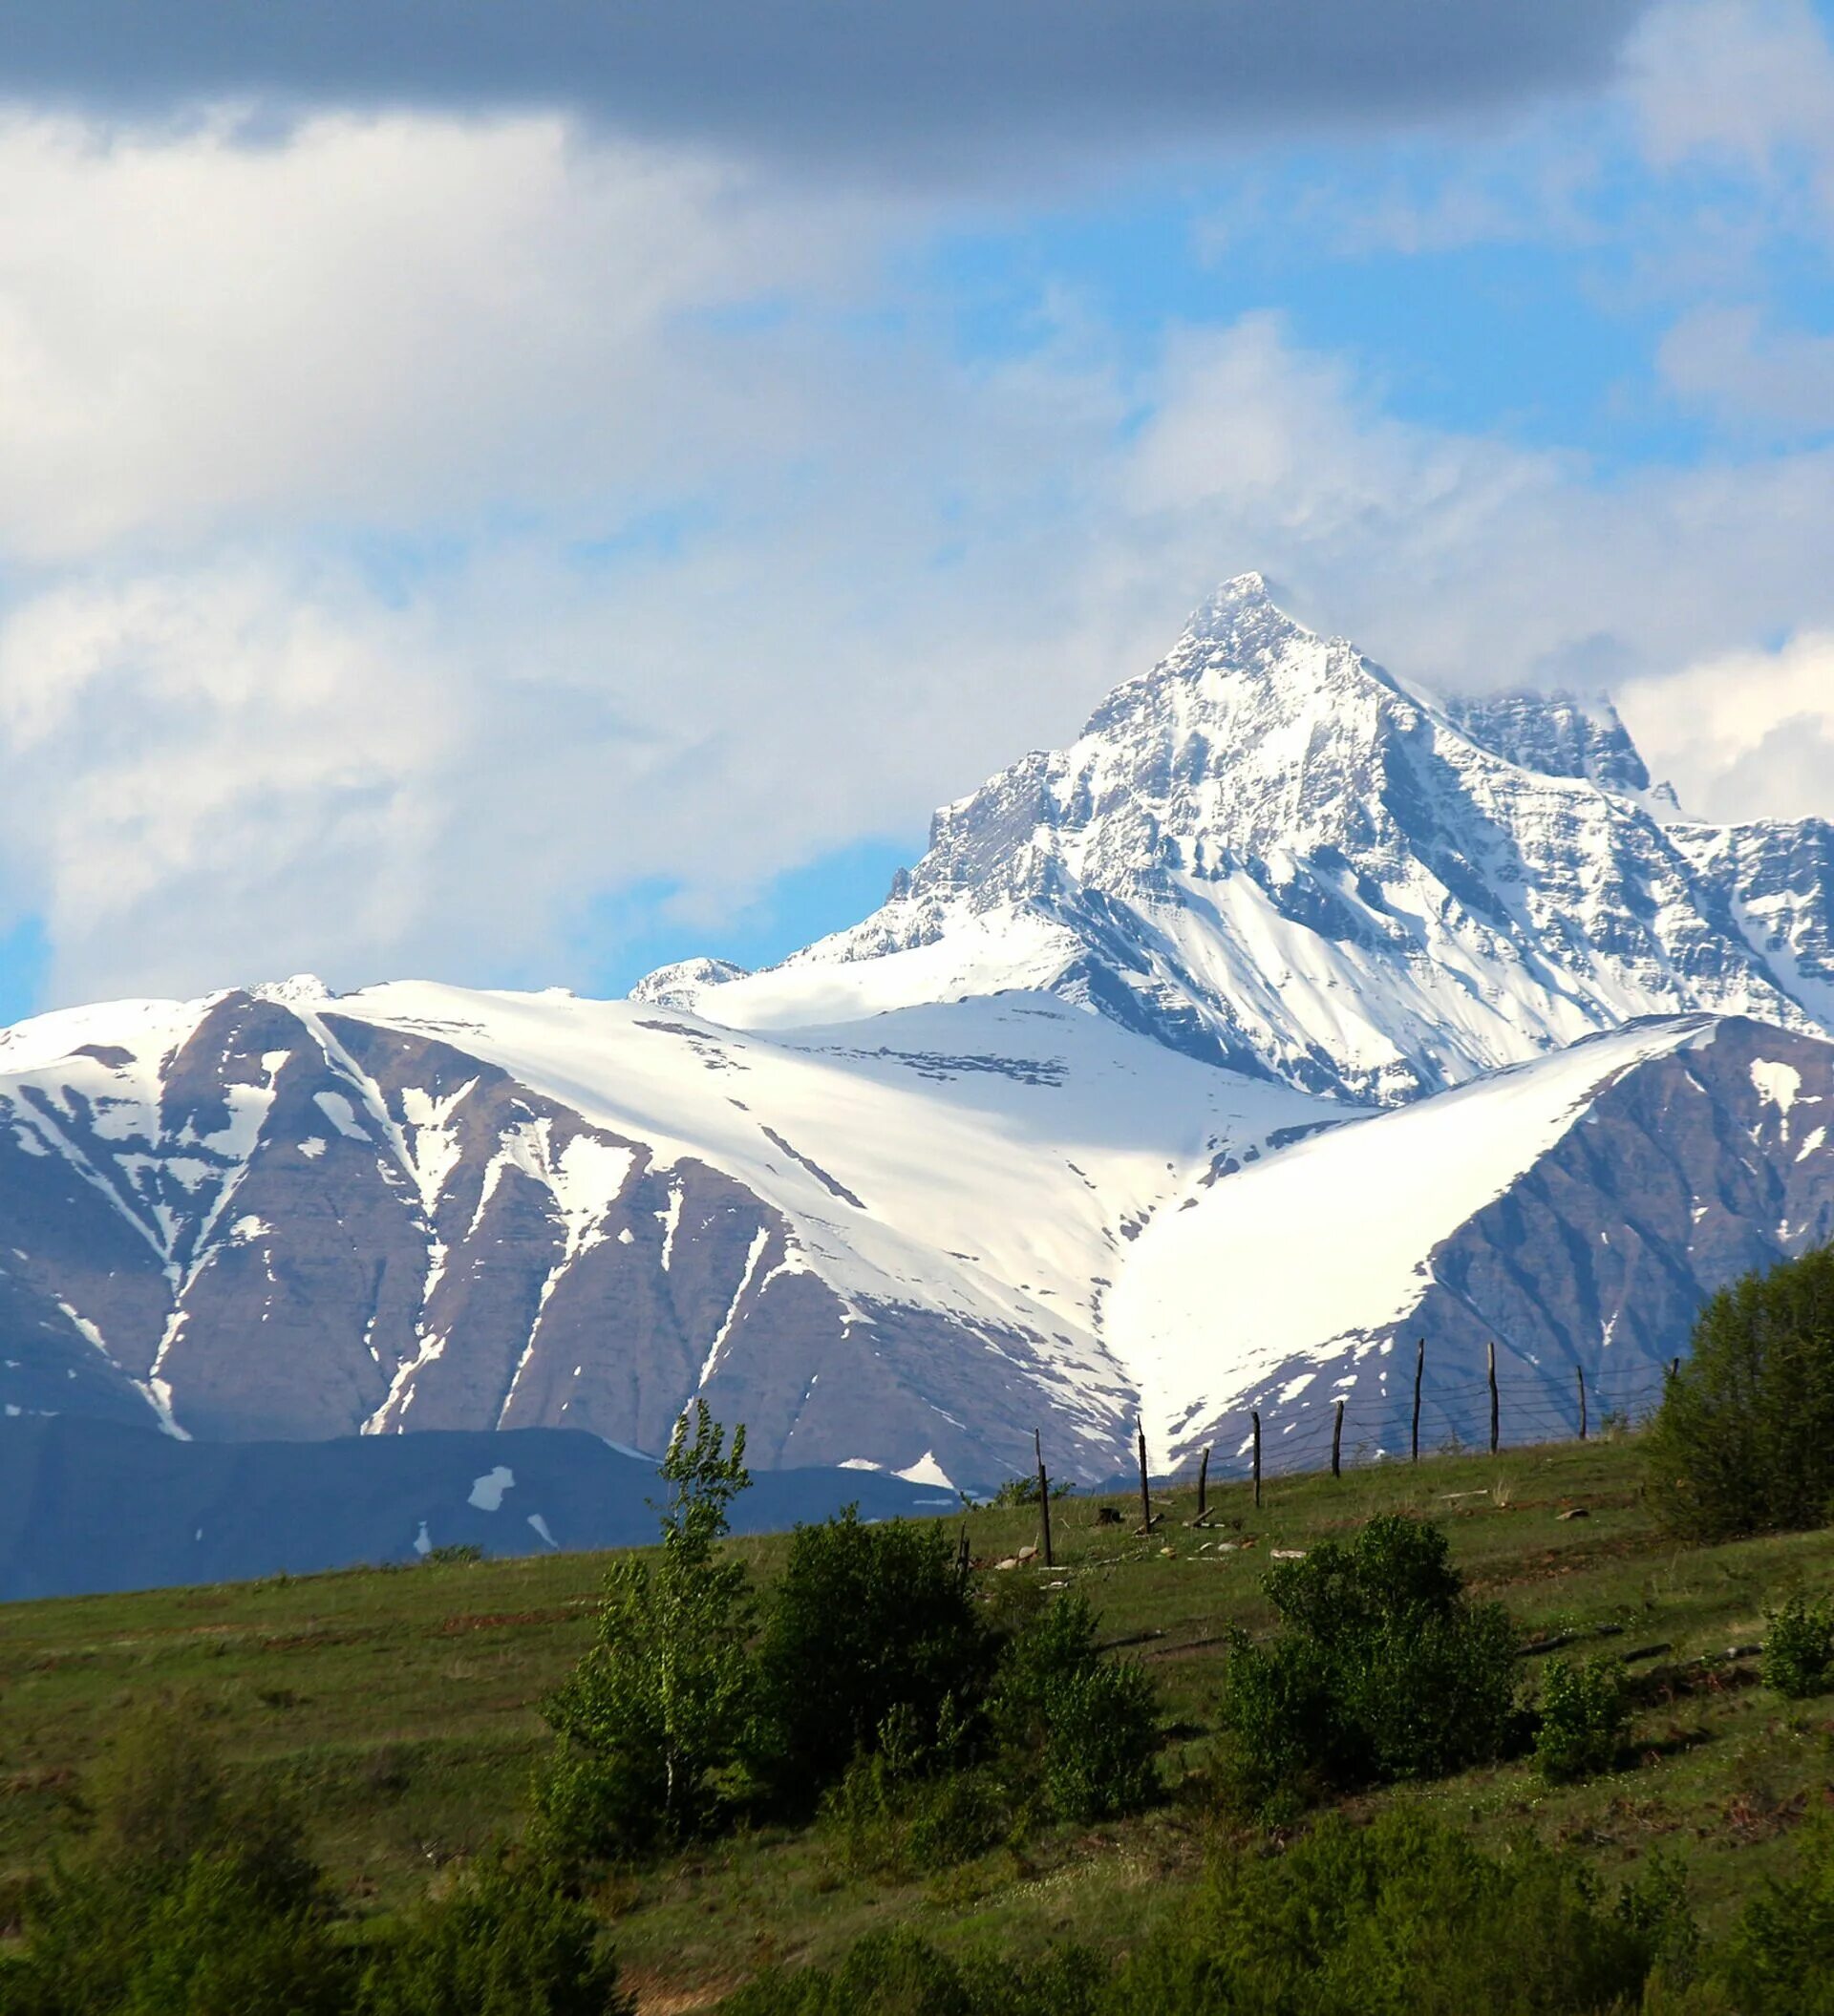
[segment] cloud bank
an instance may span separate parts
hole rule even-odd
[[[258,135],[233,107],[123,127],[95,111],[0,112],[0,927],[37,915],[52,944],[51,999],[202,987],[314,966],[340,986],[413,970],[486,983],[603,985],[611,957],[594,921],[607,897],[640,889],[704,923],[707,937],[778,874],[866,836],[917,838],[928,812],[1029,747],[1068,738],[1106,688],[1148,664],[1218,578],[1259,566],[1289,588],[1296,613],[1428,682],[1618,687],[1653,763],[1713,817],[1834,810],[1834,717],[1814,696],[1830,676],[1834,446],[1808,435],[1827,397],[1824,341],[1745,291],[1675,315],[1651,371],[1659,393],[1716,427],[1711,451],[1610,466],[1477,425],[1406,416],[1355,341],[1319,342],[1262,307],[1163,325],[1144,344],[1046,284],[1019,344],[965,346],[948,291],[907,262],[951,213],[938,189],[809,176],[787,111],[737,148],[712,110],[644,138],[577,77],[579,109],[515,110],[522,72],[493,78],[469,35],[513,11],[456,10],[448,74],[423,75],[381,35],[360,78],[308,47],[249,42],[241,11],[174,7],[178,43],[138,67],[126,11],[120,53],[83,68],[59,12],[0,49],[13,79],[115,110],[240,84],[294,95],[294,115]],[[1748,194],[1786,186],[1813,209],[1834,145],[1814,124],[1802,8],[1767,6],[1758,61],[1797,74],[1769,128],[1698,85],[1753,17],[1689,0],[1638,29],[1616,113],[1677,179],[1730,160]],[[1628,10],[1409,10],[1451,38],[1413,93],[1503,93],[1507,36],[1544,37],[1519,60],[1521,89],[1607,67]],[[1383,210],[1382,232],[1415,255],[1482,234],[1533,235],[1540,212],[1491,188],[1482,148],[1422,214]],[[1293,117],[1246,26],[1214,130],[1250,84]],[[1068,84],[1029,80],[1013,117],[1074,125]],[[258,11],[273,34],[329,35],[333,8]],[[918,79],[906,139],[945,131],[944,87]],[[1247,16],[1195,8],[1166,18],[1165,50],[1188,35]],[[1571,236],[1597,228],[1567,176],[1546,175]],[[185,23],[226,22],[223,47],[184,51]],[[1303,105],[1351,90],[1348,55]]]
[[[672,5],[639,0],[315,0],[311,6],[276,6],[267,0],[58,0],[57,6],[11,10],[0,34],[0,93],[112,116],[158,116],[202,100],[254,97],[308,107],[561,108],[647,138],[891,175],[919,164],[928,172],[1216,144],[1320,122],[1370,127],[1513,104],[1602,79],[1644,0],[1315,0],[1278,8],[1258,0],[962,0],[861,5],[842,0],[687,0]]]

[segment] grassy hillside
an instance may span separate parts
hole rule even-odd
[[[717,1843],[601,1893],[629,1979],[653,2009],[699,2006],[768,1957],[825,1957],[872,1923],[912,1917],[940,1942],[1026,1949],[1066,1935],[1120,1942],[1150,1912],[1171,1908],[1223,1823],[1201,1788],[1226,1627],[1268,1623],[1258,1581],[1270,1557],[1395,1509],[1443,1520],[1461,1568],[1537,1636],[1605,1631],[1640,1679],[1636,1767],[1577,1787],[1550,1791],[1519,1763],[1364,1801],[1422,1800],[1495,1845],[1526,1828],[1573,1847],[1613,1878],[1657,1842],[1685,1856],[1704,1921],[1714,1926],[1763,1871],[1786,1866],[1792,1827],[1834,1798],[1834,1705],[1790,1705],[1758,1685],[1755,1659],[1695,1661],[1759,1639],[1766,1608],[1796,1589],[1834,1589],[1834,1535],[1811,1534],[1690,1550],[1662,1539],[1640,1502],[1634,1441],[1560,1446],[1270,1482],[1258,1514],[1238,1483],[1210,1494],[1222,1516],[1207,1533],[1188,1530],[1189,1493],[1164,1499],[1164,1528],[1146,1543],[1132,1536],[1138,1507],[1120,1500],[1126,1525],[1098,1526],[1096,1500],[1061,1500],[1053,1513],[1059,1568],[980,1572],[995,1601],[1026,1577],[1084,1588],[1102,1614],[1104,1639],[1136,1649],[1159,1679],[1172,1729],[1163,1753],[1172,1798],[1152,1814],[1093,1830],[1060,1830],[918,1885],[842,1878],[821,1834],[761,1833]],[[0,1608],[0,1896],[80,1820],[80,1779],[128,1706],[160,1691],[192,1699],[237,1769],[288,1776],[309,1808],[318,1851],[357,1910],[387,1912],[424,1886],[431,1873],[520,1824],[530,1768],[547,1740],[535,1705],[583,1650],[606,1556],[347,1573],[221,1587],[39,1602]],[[1036,1537],[1036,1512],[987,1510],[966,1516],[975,1557],[991,1562]],[[782,1540],[729,1542],[768,1580]]]

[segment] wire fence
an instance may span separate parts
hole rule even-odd
[[[1566,1386],[1545,1374],[1531,1381],[1500,1375],[1439,1385],[1404,1381],[1403,1390],[1295,1394],[1290,1401],[1246,1407],[1223,1419],[1202,1446],[1186,1441],[1176,1469],[1156,1467],[1149,1448],[1144,1461],[1155,1487],[1194,1486],[1202,1473],[1214,1481],[1330,1472],[1434,1454],[1464,1454],[1595,1437],[1644,1425],[1659,1408],[1674,1369],[1643,1363],[1607,1378],[1586,1378],[1576,1368]]]

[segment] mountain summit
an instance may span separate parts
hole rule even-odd
[[[1746,1014],[1802,1031],[1834,1029],[1834,829],[1822,819],[1714,827],[1687,821],[1648,771],[1610,704],[1527,694],[1449,702],[1401,683],[1344,640],[1319,637],[1279,609],[1258,573],[1222,585],[1156,667],[1114,690],[1067,750],[1033,753],[934,817],[928,850],[874,915],[766,972],[673,994],[715,1021],[760,1028],[840,1020],[912,1004],[1030,987],[1056,993],[1190,1054],[1318,1093],[1397,1105],[1636,1018],[1696,1010]]]

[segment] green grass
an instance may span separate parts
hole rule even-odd
[[[818,1833],[741,1835],[605,1890],[621,1953],[650,2009],[696,2007],[766,1958],[825,1957],[871,1925],[911,1916],[940,1942],[1024,1952],[1064,1936],[1120,1943],[1153,1913],[1170,1909],[1224,1827],[1200,1792],[1226,1627],[1269,1623],[1258,1581],[1274,1547],[1301,1547],[1392,1509],[1442,1519],[1465,1576],[1537,1634],[1620,1626],[1608,1647],[1631,1658],[1642,1684],[1631,1765],[1602,1780],[1552,1790],[1519,1763],[1359,1801],[1418,1799],[1497,1847],[1526,1829],[1574,1847],[1612,1881],[1656,1842],[1685,1856],[1705,1921],[1718,1925],[1763,1873],[1786,1867],[1796,1822],[1834,1798],[1834,1700],[1792,1705],[1756,1684],[1756,1661],[1681,1671],[1687,1661],[1761,1637],[1764,1612],[1793,1591],[1834,1591],[1834,1534],[1790,1536],[1708,1548],[1680,1548],[1662,1539],[1640,1501],[1635,1444],[1594,1442],[1269,1482],[1259,1513],[1237,1483],[1213,1491],[1214,1528],[1189,1531],[1190,1493],[1164,1498],[1164,1527],[1147,1542],[1132,1537],[1138,1504],[1119,1499],[1123,1527],[1096,1525],[1097,1500],[1062,1499],[1052,1508],[1058,1569],[984,1570],[980,1585],[999,1597],[1019,1581],[1072,1582],[1102,1612],[1104,1636],[1144,1658],[1163,1689],[1168,1803],[1133,1822],[1054,1832],[923,1884],[841,1878]],[[127,1707],[160,1692],[192,1699],[237,1769],[285,1775],[299,1790],[331,1875],[359,1912],[395,1909],[443,1865],[520,1824],[529,1774],[547,1739],[536,1705],[583,1650],[607,1557],[571,1556],[37,1602],[0,1608],[0,1896],[77,1823],[80,1780]],[[992,1562],[1036,1537],[1036,1508],[969,1515],[974,1555]],[[768,1580],[786,1543],[751,1539],[730,1543]]]

